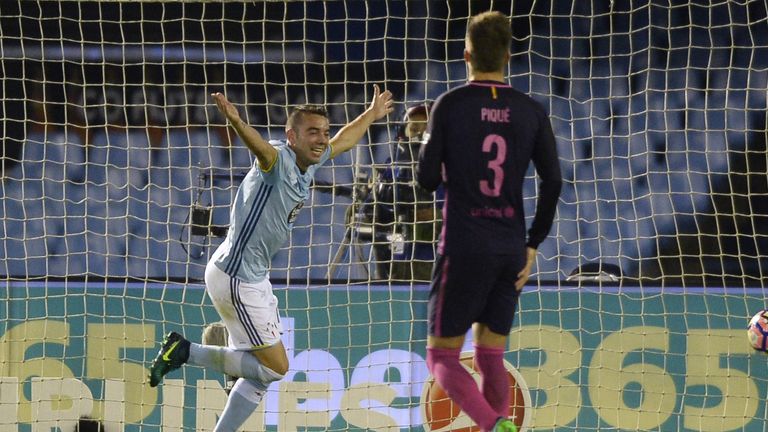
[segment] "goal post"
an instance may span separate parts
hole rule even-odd
[[[209,93],[221,91],[237,106],[244,120],[269,139],[281,140],[290,108],[303,102],[327,106],[332,134],[367,108],[376,83],[396,95],[396,112],[374,124],[355,149],[321,167],[288,242],[273,260],[271,276],[280,305],[291,369],[245,426],[255,430],[442,430],[464,424],[432,396],[424,359],[430,254],[441,225],[441,198],[419,193],[411,183],[398,184],[393,172],[413,168],[402,154],[412,143],[404,133],[404,114],[467,81],[463,56],[465,23],[472,14],[491,9],[510,14],[513,36],[507,82],[543,105],[552,120],[564,181],[554,226],[538,252],[532,277],[523,294],[506,359],[520,384],[519,413],[527,428],[562,430],[611,428],[633,430],[764,430],[768,367],[748,346],[744,330],[748,318],[764,307],[768,274],[768,92],[768,7],[760,2],[694,1],[416,1],[346,1],[264,1],[4,2],[0,4],[0,158],[0,296],[0,431],[15,427],[72,429],[85,416],[105,424],[108,431],[209,430],[225,402],[225,377],[192,366],[173,373],[157,390],[145,384],[148,366],[164,334],[173,329],[201,342],[206,326],[220,320],[203,290],[204,266],[226,233],[234,193],[255,160],[213,105]],[[533,220],[538,181],[531,167],[523,189],[526,222]]]

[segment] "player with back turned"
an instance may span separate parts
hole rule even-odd
[[[442,230],[432,279],[428,310],[427,365],[435,380],[475,423],[485,431],[517,431],[516,423],[508,419],[510,401],[509,382],[503,359],[519,296],[530,274],[538,246],[546,237],[552,225],[562,182],[555,140],[547,114],[540,104],[506,84],[504,69],[510,58],[511,29],[509,17],[497,12],[486,12],[471,18],[467,27],[464,56],[468,69],[468,83],[442,94],[433,105],[424,145],[420,150],[416,181],[425,189],[434,190],[442,183],[445,189]],[[522,192],[524,176],[531,161],[541,179],[535,217],[526,235]],[[473,332],[476,366],[482,377],[481,389],[461,365],[459,359],[466,332],[471,328]]]

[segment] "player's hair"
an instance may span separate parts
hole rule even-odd
[[[496,11],[490,11],[482,13],[471,18],[467,26],[466,37],[471,44],[470,60],[473,70],[480,72],[493,72],[503,69],[510,47],[512,34],[510,19],[505,15]]]
[[[313,114],[320,115],[328,119],[328,111],[324,106],[320,105],[305,104],[294,107],[289,116],[286,125],[287,129],[294,129],[300,125],[305,115]]]

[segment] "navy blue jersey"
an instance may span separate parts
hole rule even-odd
[[[424,144],[420,150],[416,181],[425,189],[434,190],[443,182],[445,190],[442,231],[438,251],[443,254],[468,253],[499,254],[515,254],[524,253],[526,245],[535,248],[545,239],[552,225],[562,181],[555,140],[549,119],[542,106],[526,95],[501,82],[491,81],[473,81],[445,93],[436,100],[431,112]],[[526,238],[526,229],[522,193],[524,177],[532,161],[540,180],[540,185],[535,217]]]

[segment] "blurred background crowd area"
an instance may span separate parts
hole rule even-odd
[[[491,8],[511,14],[514,39],[508,82],[540,102],[551,116],[565,181],[552,236],[541,245],[534,277],[543,282],[560,282],[581,265],[600,262],[618,265],[626,281],[656,284],[762,284],[768,276],[768,178],[766,147],[768,68],[767,7],[764,2],[605,2],[586,2],[348,2],[337,9],[323,2],[191,3],[37,3],[4,4],[0,12],[3,99],[0,108],[2,155],[0,196],[0,273],[13,278],[105,277],[162,280],[201,280],[209,251],[220,239],[190,234],[190,210],[197,205],[212,207],[213,224],[226,224],[229,205],[240,177],[254,161],[209,101],[209,92],[224,91],[240,108],[244,118],[269,139],[282,139],[288,107],[305,102],[326,104],[334,131],[364,110],[375,82],[391,90],[401,104],[399,114],[375,125],[357,149],[332,161],[318,172],[320,182],[352,188],[375,179],[375,170],[393,156],[401,114],[408,106],[434,100],[439,94],[464,82],[463,32],[468,15]],[[322,280],[348,233],[353,196],[317,188],[297,220],[291,241],[273,263],[273,279]],[[369,279],[372,248],[365,244],[349,248],[334,278]],[[537,187],[532,170],[525,186],[526,216],[531,219]]]

